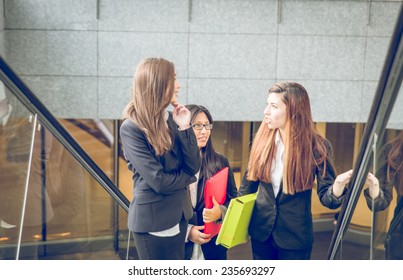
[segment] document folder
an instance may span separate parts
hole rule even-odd
[[[231,200],[221,228],[216,241],[216,245],[220,244],[228,249],[240,244],[246,243],[249,239],[249,235],[248,230],[250,220],[256,199],[257,192],[250,194],[238,197]]]
[[[206,209],[211,209],[214,205],[212,199],[214,196],[216,200],[221,206],[225,202],[227,189],[228,179],[228,174],[229,168],[225,167],[219,171],[213,176],[206,180],[204,191],[204,200]],[[217,235],[221,227],[221,223],[210,222],[212,223],[205,223],[204,233],[212,235],[210,237]]]

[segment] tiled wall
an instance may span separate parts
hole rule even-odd
[[[390,39],[402,1],[349,0],[343,1],[287,0],[69,0],[42,1],[38,0],[7,0],[5,8],[5,27],[8,62],[23,78],[32,89],[58,117],[85,118],[120,118],[123,109],[130,96],[132,75],[138,62],[146,56],[161,56],[174,61],[181,86],[180,100],[184,103],[199,103],[208,107],[217,121],[259,121],[262,117],[268,87],[277,80],[295,80],[305,85],[311,98],[312,109],[315,121],[326,122],[366,122]],[[395,109],[389,126],[403,128],[403,111]],[[403,108],[403,97],[399,97],[397,107]]]

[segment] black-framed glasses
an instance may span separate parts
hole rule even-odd
[[[196,130],[202,130],[204,128],[207,130],[211,130],[213,128],[213,124],[192,124],[192,127]]]

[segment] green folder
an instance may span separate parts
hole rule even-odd
[[[248,228],[255,202],[257,193],[250,194],[238,197],[231,200],[222,224],[220,231],[216,240],[216,245],[221,245],[229,249],[237,245],[245,243],[249,240]]]

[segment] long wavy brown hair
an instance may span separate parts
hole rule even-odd
[[[172,143],[171,135],[166,123],[166,109],[169,105],[174,94],[175,72],[174,64],[166,59],[160,58],[146,58],[137,66],[133,80],[133,86],[132,99],[124,109],[123,118],[132,120],[144,133],[148,141],[155,151],[157,155],[161,155],[170,150]]]
[[[391,148],[389,151],[387,159],[388,168],[387,169],[387,177],[388,181],[391,181],[391,176],[397,176],[396,180],[398,185],[394,187],[396,187],[399,196],[403,196],[403,172],[402,174],[403,168],[403,129],[397,137],[390,142]]]
[[[323,173],[326,169],[327,149],[325,145],[325,140],[318,132],[313,121],[311,111],[309,98],[307,92],[303,86],[294,82],[280,82],[273,85],[269,90],[268,94],[279,94],[286,107],[286,119],[283,161],[284,159],[283,178],[283,192],[289,194],[293,194],[307,190],[312,189],[314,181],[314,177],[313,172],[317,166],[324,163]],[[257,181],[271,182],[271,172],[274,168],[274,159],[276,154],[275,135],[279,129],[270,129],[263,120],[253,141],[248,164],[248,180]]]

